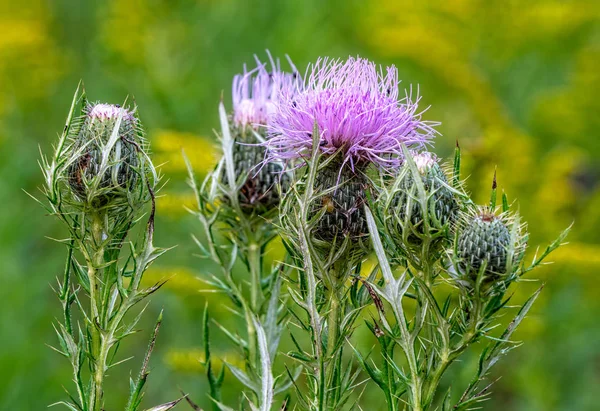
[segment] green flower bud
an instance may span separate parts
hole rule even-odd
[[[406,161],[391,189],[391,199],[389,207],[390,217],[388,221],[390,228],[398,233],[398,237],[411,245],[421,244],[423,236],[435,236],[455,221],[459,207],[454,195],[448,184],[447,178],[436,158],[433,154],[426,152],[414,155],[413,160],[424,190],[424,199],[415,180],[414,172]],[[423,201],[426,205],[426,212],[423,208]]]
[[[83,114],[78,129],[74,126],[70,148],[64,152],[66,168],[67,192],[71,205],[86,210],[108,209],[125,205],[137,206],[136,202],[145,203],[148,199],[146,178],[150,178],[152,188],[157,178],[153,167],[145,152],[146,146],[142,136],[141,126],[132,111],[118,105],[102,104],[94,104],[83,107]]]
[[[503,218],[487,211],[481,211],[464,219],[458,236],[457,249],[461,270],[472,278],[476,278],[481,268],[485,264],[485,276],[492,279],[507,273],[508,267],[507,261],[510,249],[520,248],[512,244],[511,233]]]

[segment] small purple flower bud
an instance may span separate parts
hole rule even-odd
[[[280,191],[286,191],[290,183],[288,175],[283,172],[283,164],[278,161],[266,162],[262,167],[258,167],[266,158],[266,149],[261,143],[268,138],[265,127],[269,125],[269,120],[276,109],[280,95],[292,93],[297,88],[298,78],[296,73],[287,73],[281,70],[278,61],[274,61],[269,55],[271,66],[271,71],[267,71],[267,66],[257,59],[257,68],[235,76],[232,85],[233,111],[230,121],[231,132],[235,142],[233,149],[233,161],[236,176],[248,174],[247,180],[240,190],[238,199],[243,209],[250,212],[256,211],[265,212],[277,207],[280,200]]]
[[[240,128],[250,127],[257,129],[269,125],[269,119],[275,112],[281,95],[293,95],[299,85],[298,76],[293,66],[294,73],[288,73],[281,70],[279,61],[274,61],[269,54],[271,66],[271,71],[267,71],[267,66],[256,58],[257,67],[249,71],[244,68],[244,73],[234,76],[232,87],[233,113],[232,118],[232,126]]]

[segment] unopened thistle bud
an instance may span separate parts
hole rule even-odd
[[[427,152],[415,154],[412,159],[417,171],[415,174],[409,163],[405,162],[398,176],[391,189],[390,222],[394,231],[399,231],[399,236],[412,244],[421,243],[421,237],[425,235],[431,238],[435,236],[455,221],[458,210],[458,204],[450,187],[446,176],[434,154]],[[418,178],[422,181],[423,193],[421,193],[415,179]]]
[[[117,105],[101,104],[89,104],[84,107],[78,130],[72,134],[70,150],[65,153],[67,162],[68,183],[74,203],[86,208],[108,208],[112,205],[118,206],[140,197],[138,192],[144,192],[147,188],[139,186],[145,184],[142,174],[147,172],[146,168],[149,163],[145,150],[141,127],[132,110]]]
[[[481,209],[474,214],[463,216],[458,234],[457,249],[460,270],[469,277],[473,279],[477,277],[485,264],[483,275],[488,279],[495,279],[510,273],[508,271],[518,265],[524,253],[523,235],[519,226],[514,234],[512,228],[515,223],[506,215],[497,215],[486,209]]]
[[[243,210],[250,212],[265,212],[277,207],[280,200],[280,192],[285,192],[289,186],[289,176],[284,172],[282,163],[278,161],[263,162],[266,156],[266,148],[262,144],[268,137],[265,127],[269,125],[269,120],[275,109],[280,93],[294,93],[297,86],[297,72],[292,74],[281,71],[278,62],[271,61],[273,71],[269,72],[263,63],[257,60],[257,66],[254,70],[235,76],[233,82],[233,113],[230,119],[230,129],[234,141],[232,157],[236,177],[246,174],[247,178],[238,194],[238,200]]]

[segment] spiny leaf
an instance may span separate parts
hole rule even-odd
[[[152,408],[145,411],[167,411],[175,407],[178,403],[182,401],[184,397],[178,399]]]

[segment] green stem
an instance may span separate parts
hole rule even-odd
[[[261,285],[262,275],[261,252],[259,244],[253,241],[248,246],[248,255],[247,255],[251,277],[251,310],[257,315],[260,303],[260,298],[262,294],[262,289]]]
[[[330,308],[327,319],[328,329],[328,339],[327,352],[331,357],[334,353],[335,347],[337,343],[337,339],[339,338],[339,321],[340,303],[338,295],[337,290],[333,290],[330,294]],[[337,288],[337,284],[333,286]]]
[[[106,363],[106,355],[103,354],[104,338],[101,327],[103,322],[99,316],[98,303],[98,297],[100,293],[101,284],[99,280],[101,267],[104,265],[104,256],[103,235],[104,229],[102,216],[96,213],[92,218],[92,245],[93,247],[92,260],[87,262],[88,268],[88,276],[90,284],[90,321],[91,347],[92,361],[94,362],[93,383],[93,388],[90,393],[90,397],[89,402],[91,411],[101,411],[102,405],[104,371],[104,366],[99,366]]]
[[[115,335],[123,318],[131,306],[131,301],[136,299],[135,291],[128,296],[126,301],[121,306],[114,317],[110,322],[109,328],[101,334],[101,339],[98,351],[98,356],[93,357],[96,359],[95,364],[94,378],[95,394],[96,399],[90,408],[90,410],[97,411],[103,410],[102,405],[103,383],[104,378],[107,367],[108,356],[111,349],[116,341]]]
[[[410,398],[409,405],[412,406],[412,411],[422,411],[422,389],[423,383],[419,372],[419,368],[417,362],[417,357],[415,351],[415,342],[418,335],[418,330],[410,332],[408,328],[403,310],[396,315],[399,325],[401,334],[402,342],[401,346],[407,359],[411,377],[409,391]],[[416,319],[421,315],[417,312]],[[416,310],[421,310],[418,305]]]
[[[251,288],[250,308],[246,307],[245,317],[247,328],[248,337],[249,357],[253,366],[258,366],[259,364],[256,335],[253,316],[259,316],[260,305],[262,302],[262,262],[261,247],[255,239],[256,229],[251,228],[247,230],[247,236],[250,240],[247,249],[247,257],[251,280]]]
[[[414,354],[414,343],[411,343],[411,348],[410,346],[406,353],[411,374],[411,385],[410,389],[411,397],[411,401],[412,411],[423,411],[422,402],[422,381],[420,377],[416,360],[416,356]]]
[[[423,397],[425,402],[425,406],[428,407],[433,402],[434,396],[436,392],[440,382],[441,378],[448,367],[453,361],[457,357],[450,358],[448,351],[443,351],[442,358],[438,366],[430,378],[425,387]]]
[[[253,367],[257,367],[259,365],[258,358],[256,330],[253,322],[252,314],[248,308],[246,303],[245,306],[245,319],[247,327],[248,341],[248,357]]]
[[[425,403],[427,408],[432,403],[441,379],[444,373],[447,369],[466,349],[477,335],[478,323],[479,322],[481,306],[476,299],[474,307],[474,312],[471,324],[468,330],[462,337],[460,341],[453,347],[444,347],[441,355],[441,359],[432,376],[425,387],[424,396]]]
[[[327,364],[325,368],[325,373],[323,382],[327,382],[326,386],[331,388],[325,393],[326,403],[333,410],[337,399],[337,394],[339,390],[339,386],[335,376],[340,372],[336,369],[339,365],[336,360],[338,357],[336,354],[336,347],[339,336],[339,323],[340,303],[337,291],[337,284],[333,284],[334,288],[329,295],[330,301],[330,308],[327,317],[328,338],[327,343]],[[322,389],[326,390],[325,386]]]
[[[383,360],[382,372],[387,384],[387,389],[384,390],[389,411],[397,411],[397,398],[395,398],[393,393],[395,389],[394,377],[392,374],[392,370],[390,369],[389,362],[393,362],[393,342],[386,342],[384,341],[382,345],[382,351],[384,356]]]

